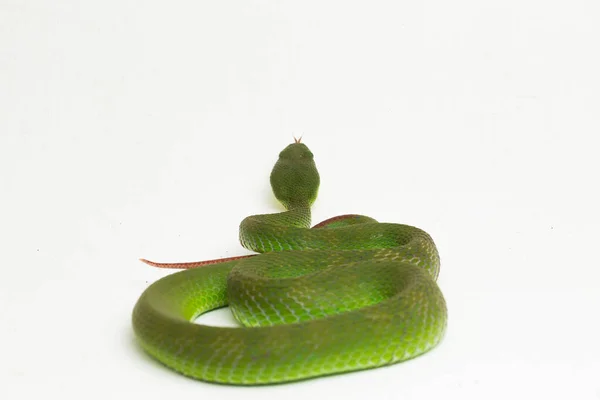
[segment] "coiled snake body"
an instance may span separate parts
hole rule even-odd
[[[350,215],[335,217],[310,229],[310,207],[316,198],[320,180],[312,154],[306,145],[297,142],[285,147],[271,173],[271,184],[275,195],[287,210],[283,213],[249,216],[240,224],[240,240],[243,246],[263,255],[194,263],[192,268],[164,277],[148,287],[140,297],[133,311],[133,329],[143,349],[165,365],[187,376],[210,382],[253,385],[285,382],[391,364],[413,358],[435,347],[443,336],[447,321],[446,303],[436,283],[439,270],[439,256],[433,241],[426,232],[411,226],[378,222],[366,216]],[[227,304],[243,327],[219,327],[196,324],[191,321],[203,313]],[[179,268],[185,264],[165,265]]]

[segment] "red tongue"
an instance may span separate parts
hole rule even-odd
[[[256,254],[251,255],[237,256],[233,257],[217,259],[202,261],[179,263],[159,263],[151,261],[144,259],[139,260],[151,266],[160,268],[179,269],[189,269],[209,265],[217,264],[225,262],[232,261],[255,256]]]

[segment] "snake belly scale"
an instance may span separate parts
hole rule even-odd
[[[368,216],[346,215],[333,218],[310,228],[311,214],[310,207],[316,198],[320,181],[312,153],[305,144],[296,142],[283,149],[271,173],[271,185],[275,196],[287,210],[280,213],[249,216],[240,224],[240,243],[261,255],[203,262],[160,279],[146,289],[135,305],[132,318],[135,335],[144,350],[166,366],[187,376],[209,382],[243,385],[275,384],[388,365],[413,358],[430,350],[442,340],[447,324],[446,303],[436,282],[440,265],[438,252],[429,234],[412,226],[378,222]],[[241,327],[219,327],[197,324],[192,321],[203,313],[226,305],[230,307]]]

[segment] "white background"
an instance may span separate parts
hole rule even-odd
[[[600,4],[596,1],[490,0],[357,2],[353,1],[100,1],[0,1],[0,234],[2,269],[0,284],[0,395],[1,399],[50,398],[243,399],[291,398],[398,399],[600,399],[600,264],[598,260],[600,91]],[[436,240],[443,260],[439,282],[449,305],[449,327],[443,344],[423,357],[391,367],[273,387],[244,388],[215,385],[184,378],[155,363],[137,348],[130,325],[131,307],[148,284],[171,271],[153,269],[137,261],[138,256],[163,261],[189,261],[246,254],[237,241],[238,224],[247,214],[280,211],[271,196],[268,176],[279,151],[292,141],[292,135],[301,135],[314,153],[323,179],[314,222],[342,213],[363,213],[384,221],[412,224],[427,230]],[[231,323],[231,318],[221,311],[216,323]]]

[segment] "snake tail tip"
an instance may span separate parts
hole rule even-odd
[[[153,262],[143,258],[139,258],[139,262],[140,261],[146,264],[153,266],[157,266],[157,263]]]

